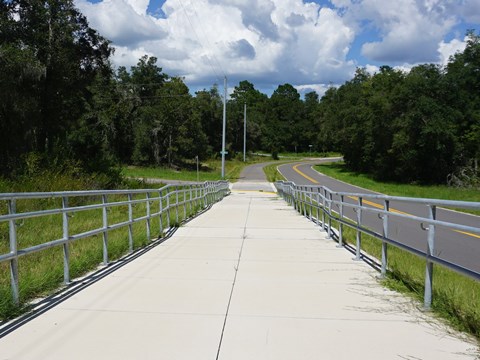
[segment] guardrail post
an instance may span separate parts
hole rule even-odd
[[[435,231],[435,227],[433,224],[429,224],[428,230],[427,247],[426,267],[425,282],[424,305],[425,310],[429,310],[431,308],[432,298],[433,271],[433,262],[429,260],[434,254]],[[429,219],[436,220],[436,205],[429,205]]]
[[[103,194],[105,195],[102,195],[102,202],[103,206],[102,210],[103,226],[104,231],[103,232],[103,261],[104,265],[108,265],[108,226],[107,205],[107,195]]]
[[[129,223],[128,228],[129,248],[129,252],[132,253],[133,251],[133,216],[132,199],[132,195],[130,192],[128,195],[128,209]]]
[[[360,262],[361,258],[361,233],[360,228],[362,220],[362,211],[361,209],[363,201],[362,202],[362,197],[358,197],[358,207],[356,212],[357,216],[357,221],[356,242],[356,255],[355,260]]]
[[[381,276],[383,279],[386,275],[388,263],[388,244],[384,241],[382,241],[382,259],[381,272]],[[384,209],[387,213],[383,214],[383,236],[384,238],[388,238],[388,225],[389,218],[388,214],[387,214],[389,210],[389,200],[385,200],[384,203]]]
[[[160,237],[163,237],[163,199],[162,192],[160,189],[159,194],[159,221]]]
[[[10,260],[10,264],[11,287],[12,293],[13,301],[17,306],[19,303],[19,289],[18,266],[18,260],[17,253],[18,255],[17,240],[17,226],[15,220],[9,220],[9,227],[10,253],[16,257]],[[8,202],[8,214],[16,214],[16,200],[11,198]]]
[[[339,224],[339,241],[337,247],[341,248],[342,246],[343,248],[343,223],[340,221]],[[339,208],[340,220],[342,220],[343,220],[343,211],[344,195],[340,195],[340,204]]]
[[[70,282],[69,263],[69,242],[68,244],[69,236],[69,230],[68,213],[64,211],[62,214],[63,226],[63,238],[66,242],[63,245],[64,268],[64,283],[67,284]],[[68,197],[62,197],[62,208],[65,210],[68,206]]]
[[[147,191],[146,196],[146,217],[147,215],[146,224],[146,234],[147,240],[148,242],[151,238],[151,225],[150,221],[151,217],[150,200],[150,195]]]

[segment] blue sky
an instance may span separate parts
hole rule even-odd
[[[230,89],[242,80],[249,80],[266,93],[270,93],[280,84],[291,83],[301,92],[314,90],[321,94],[332,84],[340,84],[352,77],[357,67],[365,67],[373,73],[383,64],[407,70],[420,63],[446,64],[449,56],[465,48],[464,38],[467,29],[480,30],[480,0],[318,0],[314,1],[290,0],[74,0],[77,6],[88,18],[90,25],[112,41],[116,48],[113,65],[131,67],[144,54],[157,57],[159,66],[170,76],[182,76],[192,89],[209,88],[215,83],[222,83],[223,74],[228,76]]]

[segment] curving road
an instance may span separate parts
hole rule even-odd
[[[441,258],[476,272],[480,274],[480,234],[463,233],[436,226],[435,255]],[[314,170],[313,165],[325,162],[330,162],[336,159],[319,159],[310,161],[280,165],[279,170],[286,179],[294,182],[298,185],[321,185],[329,188],[334,191],[343,192],[371,194],[379,194],[374,192],[333,179]],[[420,250],[426,251],[427,243],[427,232],[421,228],[418,222],[400,218],[391,218],[389,229],[389,234],[391,238]],[[475,227],[480,227],[480,217],[463,213],[437,208],[437,220],[462,224]],[[427,217],[428,209],[427,205],[402,203],[391,201],[390,209],[413,215]],[[381,233],[382,221],[375,215],[363,214],[363,218],[368,226]],[[352,220],[357,218],[351,209],[345,209],[345,215]],[[364,203],[365,206],[376,207],[382,207],[383,203],[372,203]]]

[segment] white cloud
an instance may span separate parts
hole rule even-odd
[[[146,15],[146,7],[139,3],[145,3],[148,7],[148,0],[137,1],[133,0],[105,0],[99,3],[95,4],[90,3],[86,0],[76,0],[76,5],[87,18],[94,28],[98,29],[103,36],[113,41],[115,45],[125,46],[134,49],[140,42],[153,39],[158,39],[166,36],[166,33],[159,29],[152,18]]]
[[[146,54],[156,56],[159,64],[167,74],[185,76],[187,82],[194,84],[218,82],[223,72],[239,80],[245,79],[265,84],[289,82],[293,84],[343,82],[354,72],[355,64],[345,58],[356,35],[336,12],[313,3],[305,3],[301,0],[167,0],[161,9],[167,18],[155,18],[147,14],[148,0],[106,0],[93,4],[85,0],[75,0],[77,5],[90,21],[91,25],[106,37],[112,40],[117,49],[113,59],[114,65],[135,65],[141,55]]]
[[[457,39],[454,39],[449,42],[448,43],[443,41],[439,44],[438,51],[440,55],[440,61],[442,65],[446,65],[448,63],[450,56],[451,56],[458,52],[462,52],[465,49],[466,45],[466,41],[461,41]]]
[[[222,83],[224,71],[232,84],[245,79],[268,88],[287,82],[299,87],[308,84],[339,84],[352,78],[356,67],[365,66],[351,59],[357,55],[351,52],[354,41],[361,44],[356,47],[370,63],[382,63],[407,69],[421,62],[445,63],[449,56],[461,47],[462,40],[444,40],[454,26],[464,19],[480,20],[479,0],[330,0],[330,5],[321,6],[315,3],[298,0],[166,0],[161,10],[165,17],[156,18],[147,13],[150,0],[105,0],[93,4],[86,0],[74,0],[79,9],[85,14],[93,27],[106,37],[112,40],[116,50],[113,60],[114,65],[132,66],[145,54],[157,57],[159,66],[169,75],[185,77],[188,86],[207,87],[214,83]],[[366,65],[374,72],[377,65]]]
[[[329,88],[333,86],[332,84],[304,84],[306,85],[301,85],[295,86],[295,87],[299,93],[303,96],[307,93],[314,91],[319,95],[319,98],[321,98]]]
[[[349,21],[356,24],[356,28],[359,32],[363,28],[378,32],[379,39],[372,41],[366,40],[362,47],[362,55],[371,60],[386,63],[404,63],[433,62],[438,61],[438,44],[459,20],[449,9],[450,0],[399,0],[386,2],[382,0],[373,0],[353,1],[341,1],[345,12],[344,17]]]

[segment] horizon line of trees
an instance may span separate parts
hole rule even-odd
[[[182,78],[169,76],[157,64],[157,58],[145,55],[130,69],[122,67],[115,70],[109,60],[114,51],[109,41],[89,27],[87,20],[75,7],[72,0],[13,0],[0,3],[0,89],[3,95],[0,99],[0,175],[11,177],[26,171],[33,162],[39,166],[76,167],[92,173],[114,173],[119,164],[180,166],[187,159],[217,157],[221,149],[222,111],[223,102],[216,85],[192,94]],[[349,169],[370,174],[379,179],[423,183],[445,183],[448,175],[469,172],[478,177],[477,161],[480,154],[480,39],[473,31],[469,31],[466,49],[452,57],[446,67],[430,64],[416,66],[408,73],[384,66],[374,75],[359,67],[353,79],[338,87],[331,87],[320,100],[316,92],[308,92],[302,100],[297,90],[290,84],[280,84],[269,98],[246,79],[237,85],[227,102],[227,149],[231,157],[243,151],[243,109],[247,102],[247,147],[248,151],[291,152],[307,152],[310,144],[317,152],[337,151],[342,153]]]

